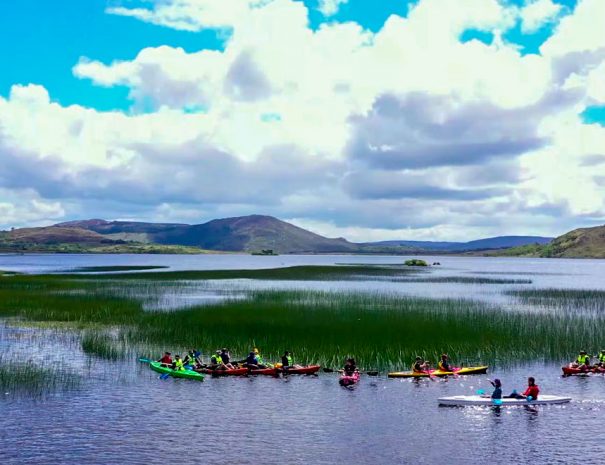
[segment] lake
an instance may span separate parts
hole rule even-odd
[[[605,376],[562,378],[559,363],[536,363],[531,360],[512,368],[499,368],[487,375],[417,381],[365,376],[354,389],[340,388],[336,374],[321,373],[316,377],[207,379],[202,383],[172,379],[162,380],[146,366],[135,361],[113,362],[83,355],[77,337],[55,331],[20,328],[0,323],[0,351],[7,356],[31,358],[37,363],[60,363],[86,376],[83,386],[75,391],[53,392],[39,398],[0,393],[0,464],[196,464],[332,464],[451,463],[455,464],[568,463],[602,463],[605,446],[600,439],[605,422]],[[325,281],[277,281],[231,280],[184,287],[182,305],[201,304],[214,293],[261,288],[292,288],[404,293],[435,297],[454,296],[479,298],[514,305],[503,293],[505,289],[546,288],[605,289],[605,261],[589,260],[489,258],[435,256],[422,259],[442,264],[431,268],[431,276],[508,278],[532,281],[524,284],[468,284],[457,282]],[[136,265],[162,265],[174,270],[246,269],[306,265],[353,263],[400,264],[406,257],[324,255],[320,256],[176,255],[0,255],[0,270],[34,273],[60,272],[83,266]],[[527,376],[535,376],[543,393],[571,396],[574,400],[568,405],[530,408],[450,408],[437,406],[437,397],[489,391],[488,379],[501,378],[505,392],[524,389]],[[165,306],[179,306],[179,295],[169,295]]]

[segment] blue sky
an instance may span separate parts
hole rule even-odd
[[[605,220],[605,75],[605,36],[596,23],[605,13],[603,0],[261,0],[251,6],[247,0],[20,0],[0,6],[0,164],[0,227],[34,225],[88,217],[196,223],[218,217],[258,213],[274,215],[324,234],[359,240],[404,239],[464,240],[499,234],[555,235],[579,225],[590,226]]]

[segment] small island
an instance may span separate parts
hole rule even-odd
[[[419,259],[409,259],[404,262],[404,265],[409,266],[422,266],[424,267],[429,266],[427,262],[423,260]]]
[[[275,256],[280,255],[277,253],[273,251],[275,250],[271,249],[264,249],[259,252],[252,252],[251,255],[273,256]]]

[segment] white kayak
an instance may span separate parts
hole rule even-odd
[[[480,406],[484,405],[489,406],[523,406],[563,404],[571,401],[570,397],[557,396],[553,395],[540,395],[538,399],[529,401],[527,399],[501,398],[501,403],[490,398],[477,395],[459,395],[457,396],[443,397],[438,399],[439,405],[454,406]]]

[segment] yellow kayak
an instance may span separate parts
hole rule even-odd
[[[388,373],[388,378],[413,378],[428,377],[430,372],[430,376],[435,376],[439,377],[455,375],[485,374],[487,372],[488,366],[479,366],[475,367],[467,367],[458,369],[450,372],[438,370],[430,370],[429,373],[425,372],[416,372],[410,371],[398,372],[394,372]]]

